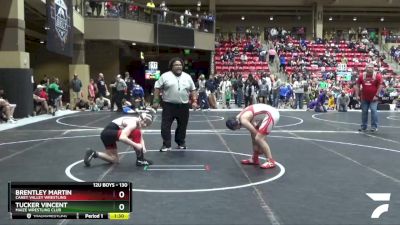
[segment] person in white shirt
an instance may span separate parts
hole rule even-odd
[[[223,108],[228,107],[226,108],[230,108],[230,102],[229,102],[231,97],[232,85],[228,75],[225,75],[224,78],[225,79],[221,82],[219,86],[220,92],[222,96],[222,102]]]
[[[169,65],[170,71],[163,73],[160,78],[155,84],[154,88],[153,109],[158,109],[160,102],[160,94],[162,91],[163,105],[161,128],[161,135],[163,140],[163,144],[159,151],[163,152],[171,150],[171,127],[174,120],[177,119],[177,128],[175,134],[175,142],[178,144],[177,149],[186,149],[186,131],[189,119],[189,111],[190,105],[189,101],[191,96],[191,104],[193,109],[197,109],[197,94],[195,85],[190,75],[184,72],[183,71],[184,62],[181,58],[175,57],[170,60]]]
[[[304,93],[304,86],[307,84],[306,81],[304,81],[303,77],[300,77],[299,79],[294,82],[293,87],[293,91],[295,94],[295,102],[294,107],[296,110],[298,105],[299,107],[299,109],[303,109]]]

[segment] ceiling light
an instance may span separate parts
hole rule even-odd
[[[357,17],[353,17],[353,21],[357,21]]]
[[[135,46],[137,44],[134,42],[132,42],[132,45]]]
[[[197,4],[198,7],[202,6],[201,5],[201,1],[198,1]]]
[[[330,18],[329,16],[329,21],[332,21],[333,19],[332,15]]]
[[[42,40],[40,40],[40,44],[44,44],[45,42]]]
[[[383,17],[381,17],[380,20],[382,22],[386,19]]]
[[[243,16],[242,15],[241,20],[245,20],[245,17]]]
[[[270,16],[269,20],[270,18],[270,21],[274,20],[274,17],[272,16]]]

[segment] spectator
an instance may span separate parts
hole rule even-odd
[[[230,106],[230,101],[231,97],[232,85],[227,74],[226,76],[225,74],[224,79],[219,85],[219,88],[222,95],[222,103],[224,109],[225,107],[226,106],[229,110]]]
[[[84,100],[85,99],[79,99],[79,100],[74,107],[77,110],[83,111],[91,109],[90,108],[89,102]]]
[[[48,75],[44,75],[44,78],[40,81],[40,85],[45,86],[47,88],[50,84],[50,79],[46,76]]]
[[[74,106],[75,106],[80,99],[81,99],[82,95],[81,91],[82,87],[82,83],[80,79],[79,79],[77,74],[74,74],[74,76],[70,83],[70,87],[72,91],[71,94],[71,105]]]
[[[165,23],[166,21],[167,11],[169,11],[169,10],[166,5],[165,1],[162,1],[159,7],[162,12],[161,16],[160,21],[161,22]]]
[[[285,71],[286,64],[286,62],[287,64],[286,59],[284,55],[281,55],[279,59],[280,61],[280,66],[279,71]]]
[[[189,19],[192,15],[189,9],[188,9],[184,11],[184,24],[181,26],[185,26],[188,27],[189,21]]]
[[[130,101],[131,99],[131,94],[132,94],[131,92],[135,86],[136,82],[131,76],[129,72],[125,72],[125,82],[127,86],[127,90],[125,96],[126,99]]]
[[[149,0],[151,1],[147,2],[146,7],[144,11],[146,16],[146,20],[149,21],[153,20],[152,19],[152,15],[154,7],[155,9],[155,5],[153,1],[154,0]]]
[[[94,101],[95,97],[95,93],[97,92],[95,82],[94,84],[94,79],[90,79],[90,81],[88,87],[88,98],[92,98]]]
[[[90,2],[89,0],[90,11],[88,8],[87,11],[88,15],[90,12],[90,15],[94,15],[94,13],[96,10],[97,6],[97,2],[93,0],[91,0]]]
[[[13,116],[15,108],[16,108],[16,104],[10,104],[4,97],[4,90],[0,89],[0,117],[5,119],[7,122],[12,123],[16,123],[16,121]]]
[[[112,88],[115,88],[114,100],[117,106],[117,112],[122,112],[122,99],[124,98],[126,90],[127,90],[127,86],[125,82],[122,78],[120,74],[118,74],[116,78],[116,82],[115,83],[110,85]],[[111,107],[111,111],[113,111],[113,103],[112,101]]]
[[[96,86],[95,88],[97,96],[103,95],[101,96],[105,97],[110,95],[110,94],[108,90],[107,86],[104,80],[104,76],[103,73],[99,73],[97,81],[95,85]]]
[[[240,58],[242,62],[242,63],[246,63],[248,59],[246,54],[244,53],[243,53]]]
[[[267,83],[267,80],[263,78],[259,84],[258,101],[260,103],[266,104],[268,100],[269,92],[269,87]]]
[[[139,10],[140,10],[139,6],[135,4],[134,0],[130,0],[130,3],[128,7],[128,11],[132,19],[137,20],[139,16]]]
[[[44,90],[45,86],[43,86],[39,84],[33,94],[34,104],[34,114],[39,114],[44,111],[45,113],[49,113],[49,108],[47,102],[48,98],[47,94]]]
[[[97,106],[97,105],[94,98],[92,97],[88,97],[89,110],[91,111],[95,111],[96,112],[100,110]]]
[[[109,107],[109,103],[110,105],[109,101],[105,101],[107,100],[101,95],[99,95],[99,96],[96,100],[96,105],[99,110],[103,110]]]
[[[244,87],[242,75],[239,75],[239,76],[236,82],[236,91],[237,105],[240,109],[242,106],[244,94],[243,91],[243,87]]]
[[[85,1],[86,16],[90,16],[94,15],[92,13],[92,9],[90,4],[92,4],[90,3],[95,1]]]
[[[49,105],[51,106],[50,111],[51,112],[54,117],[55,115],[56,110],[62,106],[61,100],[62,102],[62,96],[63,92],[59,87],[59,80],[58,78],[54,78],[53,77],[52,82],[48,87],[47,90],[49,97]]]
[[[280,88],[282,84],[281,80],[279,79],[277,79],[273,84],[272,89],[273,103],[273,107],[278,108],[278,103],[280,95]]]
[[[215,93],[218,87],[218,83],[214,76],[214,75],[211,74],[206,82],[205,87],[206,85],[206,92],[208,93],[208,97],[209,103],[211,108],[216,109],[217,107],[217,105]]]
[[[132,89],[132,93],[133,109],[141,109],[145,106],[144,91],[142,87],[138,84],[135,84],[134,88]]]
[[[203,74],[202,73],[199,77],[198,83],[199,103],[201,109],[205,110],[209,109],[208,97],[206,91],[206,86],[205,75]]]
[[[367,130],[368,114],[368,110],[371,109],[371,132],[376,132],[378,129],[378,120],[377,107],[378,103],[379,95],[383,87],[382,82],[382,75],[375,73],[373,65],[368,64],[366,68],[366,72],[365,72],[359,76],[356,84],[355,95],[357,100],[360,99],[360,91],[361,93],[361,99],[362,121],[361,127],[358,131],[363,132]]]
[[[274,61],[276,53],[275,49],[272,47],[271,47],[268,52],[269,58],[269,62],[272,64]]]
[[[304,87],[306,84],[306,80],[305,82],[301,76],[299,79],[294,82],[293,87],[293,91],[295,94],[295,102],[294,107],[296,110],[298,105],[299,107],[299,109],[303,109],[304,93]]]
[[[245,83],[244,91],[245,101],[245,107],[249,106],[250,105],[255,104],[255,102],[253,100],[256,95],[256,93],[258,85],[254,78],[252,74],[249,74],[247,79]]]
[[[348,109],[347,108],[350,102],[350,99],[348,95],[343,91],[342,91],[337,100],[338,111],[341,112],[347,112]]]

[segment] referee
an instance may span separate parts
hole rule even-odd
[[[192,107],[197,109],[197,95],[195,86],[191,76],[183,71],[183,59],[176,57],[169,60],[169,67],[170,71],[163,73],[160,78],[155,84],[154,90],[153,109],[158,109],[160,102],[160,92],[162,92],[162,106],[163,110],[162,113],[161,134],[163,141],[163,145],[159,151],[163,152],[171,150],[171,126],[174,120],[177,119],[177,126],[175,134],[175,142],[178,144],[177,149],[186,149],[186,145],[185,141],[186,135],[186,131],[189,118],[189,97],[191,96]]]

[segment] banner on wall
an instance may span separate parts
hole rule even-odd
[[[49,29],[47,31],[47,49],[52,52],[63,55],[67,56],[72,57],[73,53],[73,29],[72,31],[73,23],[73,13],[72,0],[47,0],[46,3],[47,20]]]

